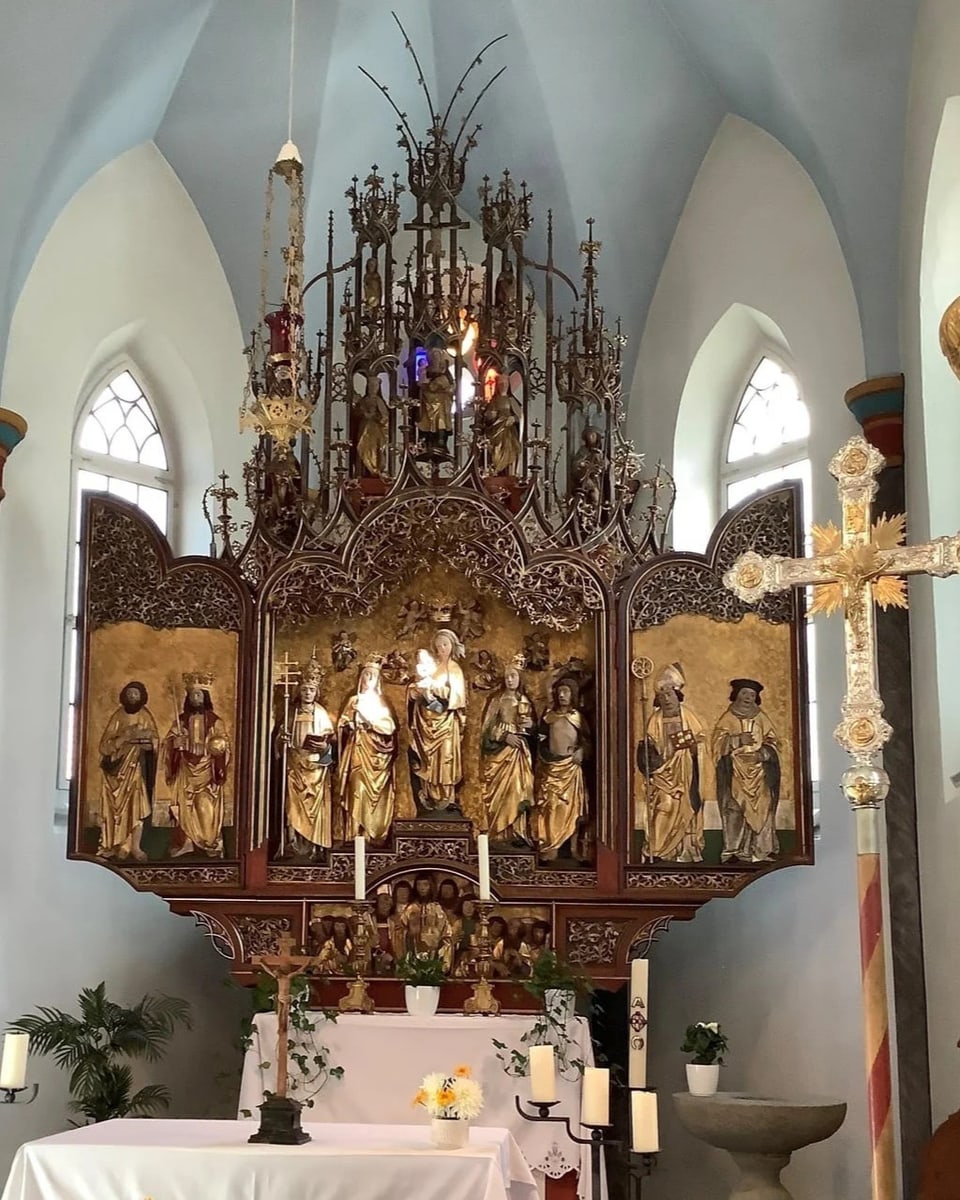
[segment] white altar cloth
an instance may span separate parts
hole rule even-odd
[[[557,1179],[571,1170],[579,1171],[578,1193],[583,1200],[590,1200],[590,1149],[570,1142],[562,1125],[524,1121],[516,1111],[515,1097],[529,1098],[529,1078],[507,1077],[492,1045],[493,1038],[522,1050],[520,1039],[532,1024],[530,1016],[506,1015],[490,1018],[445,1014],[421,1018],[406,1013],[343,1014],[334,1022],[318,1022],[315,1040],[329,1050],[329,1062],[344,1067],[344,1078],[328,1080],[315,1098],[308,1119],[326,1122],[401,1124],[416,1119],[410,1104],[423,1076],[429,1071],[452,1070],[458,1064],[468,1064],[484,1089],[484,1110],[479,1120],[511,1131],[530,1169]],[[255,1117],[265,1091],[275,1088],[276,1014],[268,1013],[255,1017],[252,1043],[245,1057],[239,1103],[240,1113],[249,1112]],[[571,1117],[574,1134],[580,1135],[580,1076],[572,1071],[570,1080],[557,1076],[557,1114]],[[584,1018],[576,1018],[569,1028],[570,1057],[594,1064],[588,1025]],[[272,1065],[262,1070],[263,1061]]]
[[[305,1125],[313,1140],[303,1146],[287,1147],[248,1144],[251,1128],[247,1121],[193,1121],[125,1119],[109,1121],[26,1143],[17,1153],[1,1200],[139,1200],[150,1196],[170,1200],[238,1200],[241,1196],[258,1200],[345,1200],[394,1200],[398,1197],[415,1197],[419,1200],[536,1200],[537,1187],[512,1136],[505,1128],[471,1127],[469,1144],[460,1151],[438,1151],[429,1144],[429,1126],[339,1125]]]

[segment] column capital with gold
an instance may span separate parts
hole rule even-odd
[[[3,474],[6,461],[13,449],[22,441],[26,434],[28,426],[23,417],[11,410],[0,408],[0,502],[5,494],[3,487]]]
[[[902,466],[904,457],[903,415],[904,411],[904,375],[898,374],[869,379],[848,390],[845,395],[845,402],[860,425],[867,441],[883,454],[888,466]]]

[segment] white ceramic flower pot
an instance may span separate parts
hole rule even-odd
[[[573,991],[561,989],[547,989],[544,993],[544,1005],[546,1013],[557,1023],[567,1024],[574,1018],[576,997]]]
[[[698,1096],[710,1096],[715,1094],[718,1088],[720,1064],[701,1064],[687,1063],[686,1068],[688,1087],[690,1094]]]
[[[438,1007],[441,989],[437,986],[414,986],[406,985],[405,990],[405,1001],[407,1012],[415,1016],[428,1017],[434,1015]]]
[[[444,1150],[455,1150],[463,1148],[468,1143],[470,1124],[468,1120],[456,1118],[432,1118],[431,1125],[431,1141],[436,1148]]]

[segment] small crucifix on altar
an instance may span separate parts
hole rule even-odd
[[[941,537],[924,544],[905,545],[905,515],[872,517],[871,507],[877,491],[876,477],[885,464],[883,456],[861,436],[852,437],[832,459],[828,469],[837,481],[843,515],[840,530],[832,523],[813,527],[813,558],[764,557],[752,551],[741,556],[723,578],[725,585],[746,603],[756,603],[769,593],[813,586],[811,614],[843,611],[845,635],[846,692],[835,738],[853,759],[853,766],[842,775],[842,788],[856,814],[862,981],[864,1008],[867,1085],[872,1143],[872,1200],[895,1200],[899,1193],[896,1174],[889,1033],[889,1015],[884,956],[884,924],[880,858],[882,829],[877,812],[889,789],[889,777],[875,761],[893,731],[885,719],[878,685],[874,606],[907,608],[906,575],[927,574],[943,578],[960,572],[960,535]]]
[[[292,980],[316,964],[316,956],[292,954],[296,941],[288,931],[280,935],[278,953],[254,956],[251,962],[277,981],[277,1026],[276,1069],[277,1079],[275,1092],[269,1094],[260,1106],[261,1122],[258,1132],[249,1138],[249,1142],[287,1145],[302,1144],[310,1140],[310,1135],[301,1128],[301,1106],[299,1102],[287,1096],[289,1024]]]

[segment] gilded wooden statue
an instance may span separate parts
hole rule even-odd
[[[173,793],[171,812],[177,824],[173,837],[171,854],[175,857],[198,851],[211,857],[223,857],[224,792],[231,752],[230,738],[225,723],[215,710],[211,695],[213,676],[206,673],[191,672],[182,675],[186,691],[182,708],[162,743],[165,778]]]
[[[424,812],[458,811],[458,791],[463,780],[463,733],[466,721],[467,696],[464,675],[459,661],[465,655],[465,647],[453,630],[443,627],[434,636],[431,651],[419,650],[417,677],[408,687],[408,718],[411,741],[412,774],[419,809]]]
[[[679,663],[664,668],[657,679],[653,708],[644,737],[637,749],[637,768],[646,781],[646,855],[649,859],[682,862],[702,862],[704,847],[703,807],[701,789],[705,764],[705,738],[703,723],[684,701],[685,678]]]
[[[522,682],[523,655],[517,655],[505,669],[501,687],[490,696],[485,706],[481,732],[481,767],[487,828],[491,841],[522,844],[529,840],[529,815],[534,798],[533,749],[536,714],[533,703]]]
[[[334,766],[335,730],[329,713],[318,697],[324,671],[314,656],[303,670],[293,707],[286,724],[277,730],[274,749],[277,759],[285,763],[284,796],[284,814],[288,835],[288,848],[291,853],[316,854],[317,850],[329,848],[333,843],[332,798]]]
[[[141,847],[144,820],[151,815],[156,776],[159,736],[155,719],[147,706],[148,694],[144,683],[132,679],[122,689],[118,698],[119,706],[112,714],[101,736],[99,747],[101,781],[99,810],[100,835],[97,853],[102,858],[145,860],[146,856]]]
[[[778,736],[774,725],[761,707],[762,683],[752,679],[733,679],[731,683],[730,704],[715,726],[711,743],[716,770],[718,799],[723,829],[722,861],[762,862],[778,857],[779,849],[775,820],[780,791],[781,773]]]
[[[360,671],[357,690],[347,701],[337,723],[339,757],[337,779],[337,790],[344,817],[345,837],[352,838],[362,833],[376,843],[385,839],[393,823],[395,807],[398,730],[396,715],[382,693],[381,656],[377,655],[370,658]]]
[[[557,858],[565,846],[571,846],[588,812],[588,800],[584,777],[583,763],[592,750],[589,726],[584,715],[576,706],[576,690],[574,681],[564,677],[553,686],[553,704],[542,715],[538,728],[538,757],[535,786],[536,840],[541,858],[549,861]]]

